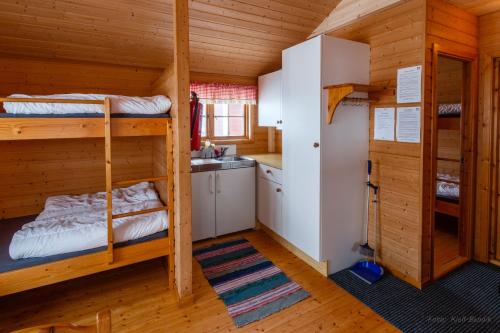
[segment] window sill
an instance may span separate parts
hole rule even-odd
[[[240,144],[252,144],[254,143],[254,139],[244,138],[237,138],[219,139],[215,139],[203,138],[201,139],[202,143],[202,147],[204,141],[208,140],[212,143],[217,145]]]

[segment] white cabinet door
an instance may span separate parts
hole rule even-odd
[[[274,127],[281,128],[282,114],[282,83],[281,70],[261,76],[260,76],[258,81],[259,85],[259,92],[258,107],[259,113],[258,122],[259,126],[268,127]]]
[[[193,173],[192,176],[192,235],[193,241],[210,238],[214,238],[216,235],[216,212],[215,179],[216,175],[214,171],[207,172]]]
[[[283,183],[284,187],[283,196],[283,216],[286,226],[286,239],[316,260],[320,260],[320,175],[321,99],[322,94],[321,77],[321,37],[317,37],[283,51],[283,109],[287,111],[283,115]]]
[[[216,171],[216,234],[217,236],[244,230],[254,228],[255,226],[255,168],[243,168],[239,169],[235,169]]]
[[[272,182],[263,178],[259,177],[258,182],[257,205],[257,217],[260,222],[269,228],[273,230],[273,221],[272,208],[274,204],[273,199],[272,186]]]
[[[281,236],[284,235],[284,227],[282,221],[282,186],[278,184],[263,178],[259,178],[258,183],[258,192],[257,196],[258,200],[258,218],[260,222]]]
[[[286,235],[286,227],[283,222],[282,210],[283,192],[282,185],[273,183],[272,192],[274,198],[273,203],[273,208],[272,212],[273,216],[273,230],[279,235],[283,237]]]

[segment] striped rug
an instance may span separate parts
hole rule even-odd
[[[309,293],[296,283],[292,281],[276,266],[254,248],[247,239],[238,239],[194,250],[193,255],[200,264],[206,278],[227,307],[230,315],[238,328],[268,316],[292,305],[308,297]]]

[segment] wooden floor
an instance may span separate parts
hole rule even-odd
[[[112,311],[113,332],[172,332],[272,332],[277,333],[298,332],[393,332],[397,330],[359,301],[329,280],[323,277],[260,231],[253,231],[242,234],[263,254],[269,258],[289,276],[311,293],[312,297],[269,317],[240,329],[236,328],[228,315],[225,307],[203,276],[198,264],[194,263],[194,280],[195,304],[184,308],[178,308],[174,296],[167,288],[167,274],[160,259],[55,285],[11,296],[0,298],[0,332],[7,332],[11,330],[43,323],[60,322],[76,322],[82,324],[89,324],[94,320],[96,311],[108,308]]]
[[[434,251],[436,269],[444,266],[448,264],[452,261],[459,257],[459,243],[458,236],[448,232],[441,231],[437,229],[435,230]]]

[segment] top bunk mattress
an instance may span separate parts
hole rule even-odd
[[[34,96],[19,94],[9,95],[8,98],[16,98],[29,99],[33,98],[42,99],[54,99],[96,101],[102,100],[109,98],[111,102],[111,113],[114,115],[120,114],[133,115],[142,115],[148,117],[156,115],[164,115],[169,112],[172,104],[169,98],[161,95],[150,97],[133,97],[113,95],[93,94],[60,94],[52,95]],[[104,115],[103,106],[94,104],[52,103],[7,102],[2,103],[7,114],[22,116],[33,117],[43,115],[58,116],[60,117],[90,115],[92,117]]]
[[[441,117],[456,117],[461,115],[462,104],[458,103],[443,104],[445,103],[438,105],[438,115]]]

